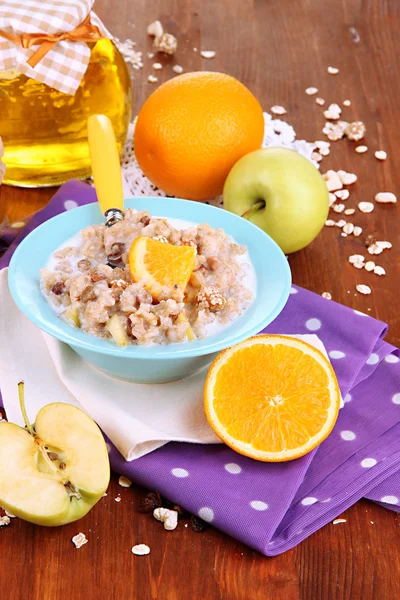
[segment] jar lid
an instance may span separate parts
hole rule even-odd
[[[91,10],[95,0],[48,0],[44,3],[32,0],[2,0],[0,4],[0,70],[15,69],[29,77],[67,94],[75,93],[87,68],[90,56],[90,50],[87,43],[111,36],[99,18]]]

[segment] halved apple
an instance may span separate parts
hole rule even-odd
[[[57,526],[75,521],[86,515],[103,495],[109,485],[110,469],[107,448],[100,430],[94,421],[83,411],[72,405],[60,403],[47,404],[38,413],[33,427],[27,419],[23,399],[23,391],[20,387],[21,406],[27,427],[27,430],[8,422],[0,422],[0,505],[16,516],[32,523],[47,526]]]

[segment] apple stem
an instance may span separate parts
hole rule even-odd
[[[243,214],[241,216],[246,219],[254,213],[258,211],[260,209],[265,207],[265,201],[263,200],[261,200],[257,202],[249,209]]]
[[[18,383],[18,393],[21,411],[26,427],[31,435],[35,437],[35,433],[32,425],[31,424],[27,415],[24,398],[24,382],[22,381]]]

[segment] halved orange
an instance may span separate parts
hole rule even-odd
[[[140,235],[132,244],[129,254],[129,264],[131,276],[134,282],[143,281],[145,287],[151,294],[153,298],[168,297],[173,297],[174,291],[178,289],[184,292],[196,263],[196,249],[190,246],[176,246],[146,237]]]
[[[327,358],[318,350],[303,340],[282,335],[258,335],[220,353],[210,367],[205,385],[205,411],[209,423],[215,432],[226,444],[239,453],[260,461],[271,462],[282,462],[301,457],[321,443],[330,433],[336,421],[340,405],[340,391],[334,371]]]

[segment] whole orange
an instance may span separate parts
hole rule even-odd
[[[222,73],[206,72],[193,72],[176,77],[164,83],[147,99],[139,113],[134,134],[135,155],[141,168],[150,181],[169,195],[196,200],[201,200],[214,197],[222,193],[224,182],[233,165],[244,155],[261,147],[264,129],[264,124],[262,108],[256,98],[243,84],[233,77]]]

